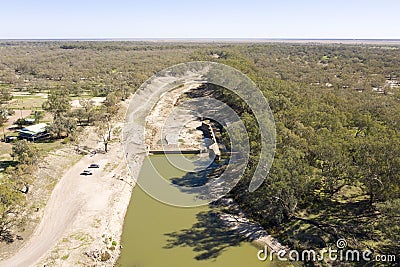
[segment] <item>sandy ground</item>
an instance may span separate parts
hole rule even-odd
[[[106,99],[105,97],[94,97],[89,99],[93,102],[95,106],[100,106]],[[77,108],[78,108],[82,107],[79,101],[80,100],[73,100],[70,102],[72,107]]]
[[[23,241],[19,242],[20,248],[14,255],[1,262],[0,266],[24,266],[111,266],[119,254],[119,242],[126,210],[130,200],[133,183],[126,171],[126,167],[119,135],[116,135],[114,140],[109,144],[109,150],[107,154],[101,153],[89,154],[80,159],[76,164],[64,171],[62,177],[51,180],[42,179],[45,184],[40,185],[46,188],[48,183],[57,183],[48,200],[38,214],[42,219],[38,218],[40,222],[32,234]],[[103,148],[103,144],[99,142],[92,128],[84,138],[83,146],[92,150],[96,147],[100,152]],[[100,163],[100,169],[93,169],[93,176],[83,176],[79,174],[92,163]],[[49,168],[43,163],[39,168],[39,172],[46,172]],[[117,123],[114,129],[121,129],[124,123]],[[126,109],[127,103],[123,103],[122,111]],[[32,199],[36,190],[32,190]],[[43,190],[36,191],[44,194]],[[57,159],[62,161],[63,157]],[[58,165],[57,161],[52,163]],[[108,256],[102,258],[103,254]],[[53,173],[48,173],[49,177]],[[73,153],[72,149],[69,153]]]
[[[98,153],[84,157],[66,172],[55,187],[45,208],[44,215],[40,223],[29,240],[14,256],[5,261],[0,262],[0,266],[81,266],[93,265],[96,259],[83,255],[84,252],[99,251],[105,251],[109,249],[103,241],[107,238],[114,241],[119,240],[126,208],[129,201],[132,188],[130,181],[126,179],[125,164],[123,158],[122,146],[118,141],[109,146],[111,151],[106,154]],[[93,176],[83,176],[79,174],[92,163],[98,163],[102,167],[93,170]],[[110,250],[111,260],[117,256],[117,250]]]
[[[65,174],[61,182],[54,191],[53,195],[62,197],[63,199],[48,201],[55,204],[49,207],[57,210],[49,213],[54,214],[54,218],[48,218],[58,229],[60,224],[64,224],[63,233],[59,237],[56,245],[47,249],[45,254],[39,261],[38,266],[110,266],[117,258],[119,254],[119,241],[126,210],[129,202],[133,185],[131,180],[127,174],[121,144],[117,142],[109,146],[110,150],[106,155],[98,153],[93,156],[86,156]],[[91,163],[98,163],[102,167],[93,170],[93,176],[80,176],[79,173]],[[108,260],[101,261],[101,254],[107,253],[111,256]],[[57,194],[57,189],[62,190],[61,194]],[[45,235],[38,240],[44,240]],[[58,211],[62,207],[62,214]],[[50,232],[47,228],[46,233]]]
[[[8,129],[14,126],[14,123],[20,118],[25,118],[29,116],[32,112],[32,110],[15,110],[15,111],[14,115],[10,116],[8,116],[8,119],[4,126],[4,132],[7,133],[13,130]]]
[[[186,84],[183,86],[170,91],[161,97],[152,111],[146,119],[146,128],[147,128],[145,140],[147,147],[151,150],[160,150],[179,147],[182,151],[186,149],[191,150],[201,149],[203,134],[200,130],[196,130],[201,124],[194,115],[184,109],[177,107],[176,105],[179,99],[182,94],[200,86],[200,83],[194,83],[190,84]],[[172,111],[173,117],[169,117]]]

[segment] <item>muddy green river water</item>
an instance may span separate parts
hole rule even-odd
[[[201,266],[236,267],[251,266],[257,267],[274,266],[269,261],[262,262],[257,259],[257,253],[258,249],[248,242],[243,241],[232,231],[223,226],[215,214],[215,210],[207,206],[195,208],[181,208],[163,204],[148,195],[137,185],[133,192],[124,223],[122,239],[121,243],[123,247],[117,266],[128,267],[192,267]],[[158,155],[146,158],[142,167],[139,179],[144,179],[152,175],[157,175],[157,171],[167,179],[179,178],[188,174],[175,168],[170,164],[165,156]],[[151,165],[157,167],[156,171]]]

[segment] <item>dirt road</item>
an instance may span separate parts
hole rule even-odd
[[[108,200],[110,196],[110,190],[109,186],[104,186],[104,181],[108,180],[112,178],[113,172],[104,171],[105,166],[110,163],[110,159],[114,160],[118,158],[117,154],[122,152],[115,147],[107,154],[102,154],[98,153],[93,156],[88,155],[84,157],[64,174],[52,193],[45,210],[43,218],[30,239],[14,256],[0,263],[0,267],[25,267],[34,265],[49,251],[53,248],[64,234],[80,219],[79,214],[83,214],[87,211],[95,211],[107,209]],[[89,176],[79,175],[92,163],[99,163],[100,169],[93,169],[93,175]]]

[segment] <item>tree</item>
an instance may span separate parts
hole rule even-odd
[[[4,126],[7,121],[7,119],[8,111],[2,106],[12,99],[12,94],[11,94],[9,89],[7,88],[2,87],[1,89],[0,87],[0,127],[4,128],[3,129],[3,135],[5,139],[5,133]]]
[[[37,168],[38,156],[38,151],[34,143],[29,142],[26,140],[21,140],[14,143],[12,149],[12,156],[17,158],[19,164],[15,167],[10,166],[6,169],[6,173],[8,174],[10,179],[13,183],[14,190],[19,191],[23,193],[27,193],[29,189],[29,185],[32,181],[32,175]]]
[[[115,94],[109,94],[106,99],[103,106],[99,109],[96,115],[96,121],[95,125],[97,134],[101,139],[104,144],[106,153],[108,150],[108,144],[111,140],[112,130],[114,126],[114,121],[118,113],[119,108],[118,104],[119,100]]]
[[[82,88],[74,83],[75,84],[72,84],[68,85],[68,90],[69,94],[77,96],[80,96],[83,92]]]
[[[339,132],[334,132],[328,131],[325,127],[317,132],[312,141],[314,144],[310,145],[310,152],[313,157],[312,160],[314,166],[320,170],[321,178],[321,186],[322,192],[326,193],[328,198],[332,198],[334,194],[340,191],[345,186],[353,183],[354,172],[352,164],[352,159],[349,150],[349,141]]]
[[[384,201],[396,197],[400,197],[399,179],[400,163],[398,156],[400,152],[400,139],[397,133],[381,126],[375,126],[375,128],[371,129],[366,135],[357,139],[357,141],[354,153],[354,159],[357,166],[357,175],[364,186],[364,190],[369,197],[370,206],[376,201]]]
[[[79,111],[78,115],[79,115],[78,119],[82,121],[86,119],[86,123],[89,124],[93,121],[93,117],[95,113],[94,114],[95,102],[92,100],[86,99],[83,99],[79,100],[79,102],[82,107],[83,108],[78,109]]]
[[[15,185],[11,180],[5,179],[0,181],[0,240],[10,243],[13,242],[12,230],[20,227],[25,223],[22,217],[24,209],[23,209],[26,199],[19,191],[15,190]]]
[[[101,121],[97,121],[95,124],[95,130],[97,135],[101,140],[104,144],[104,151],[107,152],[108,152],[108,144],[111,138],[111,135],[112,127],[110,123],[105,123]]]
[[[76,121],[75,119],[62,115],[58,115],[50,125],[48,128],[48,131],[53,134],[55,134],[59,139],[64,134],[67,136],[71,135],[75,130],[77,126]]]
[[[35,123],[39,123],[42,118],[43,120],[45,113],[44,115],[44,111],[34,111],[34,115]]]
[[[27,125],[27,121],[23,118],[18,118],[15,122],[16,126],[17,124],[19,128],[21,128],[25,125]]]
[[[21,165],[22,164],[33,165],[37,163],[38,159],[38,151],[34,143],[29,142],[26,140],[19,140],[13,144],[12,151],[12,156],[17,158],[17,159]]]
[[[106,113],[110,114],[111,116],[115,116],[118,112],[119,106],[118,104],[120,99],[119,98],[116,93],[111,93],[107,95],[106,99],[103,104],[104,104],[105,109]]]
[[[53,114],[53,118],[54,120],[58,117],[62,115],[63,115],[69,111],[71,107],[70,102],[70,97],[67,91],[63,90],[52,90],[48,96],[48,100],[43,103],[43,109],[47,110]]]
[[[130,87],[125,85],[126,86],[121,86],[121,87],[118,91],[119,94],[121,98],[121,100],[124,100],[128,98],[129,97],[131,88]]]
[[[8,88],[1,87],[0,90],[0,105],[2,105],[6,103],[12,99],[12,95],[10,89]]]
[[[386,234],[386,237],[394,241],[399,240],[400,238],[400,199],[392,199],[394,200],[389,200],[383,203],[378,204],[377,207],[378,211],[381,213],[381,217],[379,218],[377,228],[381,230],[382,232]],[[397,241],[398,247],[399,245]]]
[[[3,136],[5,139],[5,131],[4,127],[7,121],[7,115],[6,117],[5,112],[4,110],[0,110],[0,127],[3,128]]]
[[[19,191],[23,193],[28,193],[29,189],[29,185],[33,182],[33,174],[36,169],[37,169],[37,165],[30,164],[23,164],[19,163],[16,167],[12,167],[12,166],[7,167],[6,172],[9,176],[9,180],[10,178],[12,180],[14,184],[15,190]]]

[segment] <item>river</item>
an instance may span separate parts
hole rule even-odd
[[[252,266],[257,267],[274,266],[269,262],[258,261],[257,254],[258,249],[248,242],[241,239],[237,234],[224,226],[216,215],[216,208],[205,206],[194,208],[180,208],[164,204],[147,195],[140,187],[136,186],[132,195],[125,219],[121,243],[123,247],[117,266],[126,267],[174,267],[179,266],[192,267],[201,266],[235,267]],[[152,174],[157,176],[157,171],[166,179],[180,178],[189,174],[173,167],[163,155],[149,156],[144,160],[139,179],[144,179]],[[152,166],[157,167],[156,171]]]

